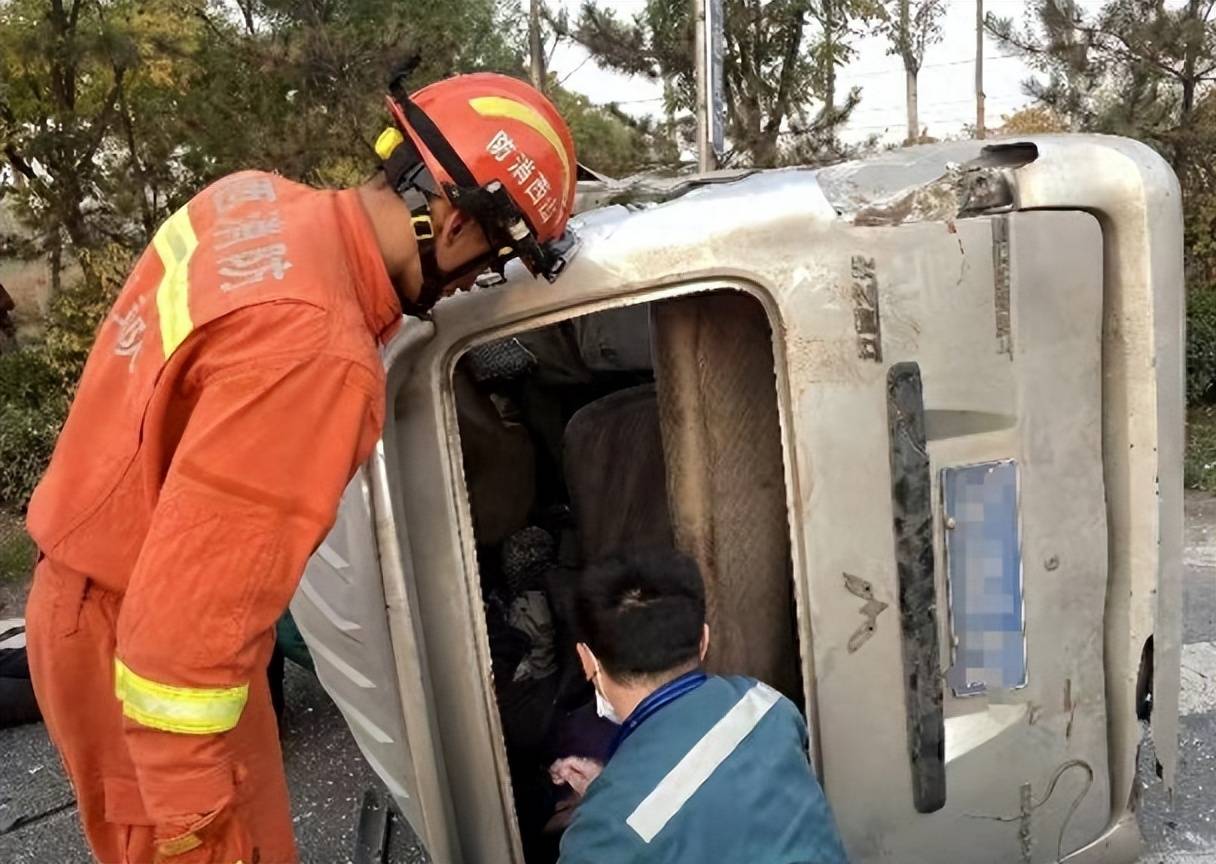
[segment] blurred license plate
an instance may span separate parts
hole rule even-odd
[[[1020,540],[1018,469],[1014,461],[1000,461],[943,469],[942,476],[946,531],[947,582],[952,636],[952,662],[946,680],[956,696],[978,695],[995,689],[1012,689],[1024,686],[1027,680],[1025,628]]]

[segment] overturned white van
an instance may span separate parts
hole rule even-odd
[[[1141,843],[1135,813],[1141,720],[1150,716],[1162,782],[1172,785],[1176,758],[1182,503],[1184,309],[1179,188],[1168,166],[1147,147],[1123,139],[1067,136],[915,148],[837,167],[695,178],[648,200],[607,206],[574,219],[579,242],[556,285],[508,271],[509,281],[443,302],[430,324],[410,323],[387,352],[390,414],[380,450],[347,489],[336,527],[310,565],[292,608],[325,683],[364,752],[437,863],[551,862],[522,824],[531,767],[511,751],[512,728],[538,733],[583,681],[564,673],[561,589],[588,560],[635,544],[669,542],[697,557],[705,574],[715,637],[712,669],[768,679],[804,708],[813,738],[811,755],[853,862],[1134,862]],[[518,529],[541,525],[556,549],[528,588],[547,595],[555,636],[531,680],[542,680],[523,719],[505,692],[487,624],[502,545]]]

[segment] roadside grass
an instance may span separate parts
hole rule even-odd
[[[1216,406],[1198,406],[1190,409],[1188,413],[1187,444],[1184,466],[1184,482],[1187,488],[1196,489],[1209,492],[1216,492]]]
[[[0,512],[0,584],[17,584],[28,578],[32,573],[35,561],[35,545],[26,532],[21,518],[11,513]]]

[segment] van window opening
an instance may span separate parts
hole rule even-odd
[[[592,562],[631,549],[673,545],[698,560],[706,583],[711,640],[708,670],[720,674],[746,674],[765,680],[802,706],[804,700],[792,572],[784,461],[770,323],[759,300],[738,291],[715,291],[596,312],[471,347],[457,362],[452,379],[495,692],[525,862],[538,864],[557,861],[559,839],[577,804],[567,787],[554,786],[547,767],[562,756],[606,757],[617,728],[596,716],[593,687],[586,681],[574,649],[573,599],[581,570]]]

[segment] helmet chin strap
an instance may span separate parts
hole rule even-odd
[[[444,287],[453,280],[438,267],[435,251],[435,228],[427,195],[415,187],[409,186],[399,191],[399,195],[410,209],[411,221],[419,257],[422,278],[417,299],[411,300],[399,292],[403,314],[426,319],[431,310],[442,296]]]
[[[398,292],[403,312],[414,317],[427,318],[432,308],[443,296],[444,289],[453,282],[493,267],[500,271],[506,259],[515,255],[514,241],[500,243],[499,250],[478,257],[451,271],[441,270],[436,259],[436,231],[430,204],[431,197],[443,194],[413,141],[398,130],[396,143],[389,142],[393,150],[385,157],[377,142],[377,152],[382,155],[386,180],[408,208],[419,256],[422,279],[417,298],[412,300]],[[404,96],[407,111],[424,131],[432,151],[439,154],[453,177],[466,185],[465,193],[472,204],[481,200],[481,192],[468,169],[423,112]],[[461,192],[460,185],[448,185],[447,192],[449,199]],[[472,214],[489,237],[491,233],[476,210]]]
[[[415,188],[410,187],[399,194],[410,209],[412,226],[418,251],[422,278],[417,299],[412,300],[398,293],[404,314],[426,319],[434,306],[443,296],[444,289],[451,284],[470,275],[476,275],[493,266],[498,258],[497,254],[489,253],[472,259],[454,270],[444,270],[439,267],[435,252],[435,229],[427,196]]]

